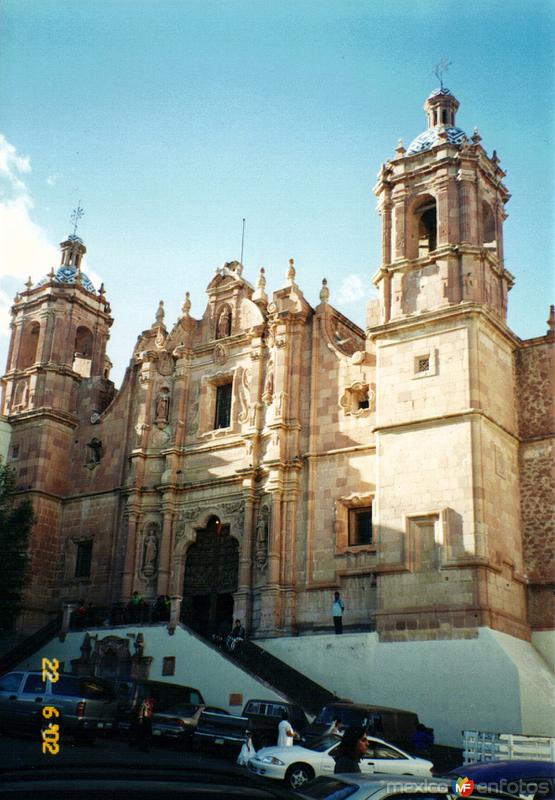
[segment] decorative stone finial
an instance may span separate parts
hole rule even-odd
[[[479,133],[478,127],[474,127],[471,139],[474,144],[478,144],[482,139],[482,138]]]
[[[55,277],[55,271],[53,266],[48,274],[48,276],[52,281]]]
[[[190,292],[186,291],[185,297],[184,301],[182,305],[182,311],[184,315],[184,316],[189,317],[192,304],[190,298]]]
[[[398,141],[396,149],[396,153],[400,156],[404,155],[406,152],[406,150],[404,146],[403,139],[399,138]]]
[[[322,288],[319,296],[322,303],[326,303],[329,301],[330,293],[328,286],[327,278],[323,278],[322,283]]]
[[[548,327],[547,335],[551,338],[551,337],[555,337],[555,305],[550,305],[550,313],[549,317],[547,321]]]
[[[103,296],[105,293],[105,287],[103,282],[102,282],[98,291],[99,296]]]
[[[158,308],[156,314],[156,323],[154,324],[163,325],[164,323],[165,312],[164,307],[164,301],[160,300]]]
[[[492,163],[497,166],[499,164],[500,160],[499,158],[496,150],[493,150],[493,152],[491,158]]]
[[[265,291],[266,281],[265,272],[265,268],[261,266],[259,274],[257,281],[257,287],[253,295],[253,301],[260,301],[267,302],[267,295]]]
[[[286,277],[289,284],[293,284],[295,282],[296,272],[294,265],[294,259],[292,258],[290,259],[289,260],[289,266],[288,268]]]
[[[30,291],[33,285],[33,283],[30,275],[28,278],[28,280],[25,285],[28,291]]]

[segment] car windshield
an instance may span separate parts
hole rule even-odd
[[[307,745],[307,749],[317,752],[325,752],[331,747],[337,744],[341,741],[341,737],[334,735],[328,735],[314,741]]]

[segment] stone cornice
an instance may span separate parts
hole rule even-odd
[[[454,421],[463,421],[465,418],[473,416],[481,417],[509,436],[513,441],[518,442],[524,441],[517,434],[512,432],[491,417],[485,412],[479,409],[470,408],[441,415],[437,415],[409,421],[374,427],[372,433],[378,433],[396,431],[404,429],[444,423],[448,424]]]
[[[401,331],[420,327],[435,322],[441,322],[455,316],[482,316],[505,338],[509,340],[513,348],[518,348],[521,344],[519,337],[510,330],[507,325],[482,304],[465,301],[454,305],[442,307],[436,310],[391,320],[386,323],[367,329],[367,335],[372,340],[383,338]]]

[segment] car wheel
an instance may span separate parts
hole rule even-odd
[[[314,778],[315,774],[313,769],[310,766],[300,763],[290,766],[286,773],[285,779],[290,788],[295,790],[301,788]]]

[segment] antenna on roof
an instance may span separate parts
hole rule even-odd
[[[443,89],[444,88],[443,79],[443,75],[448,69],[452,62],[451,62],[444,58],[434,67],[433,73],[438,79],[440,83],[440,87]]]
[[[243,218],[242,221],[242,237],[241,248],[240,263],[243,264],[244,241],[245,231],[245,218]]]

